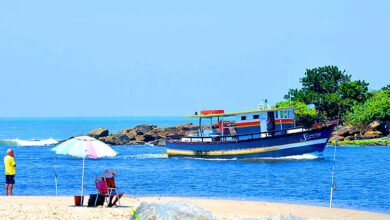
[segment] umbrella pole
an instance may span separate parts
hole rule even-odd
[[[83,157],[82,172],[82,179],[81,194],[81,200],[83,200],[84,190],[84,172],[85,160],[85,156]]]

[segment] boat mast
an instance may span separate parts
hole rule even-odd
[[[203,131],[202,130],[202,119],[203,118],[199,117],[199,136],[202,136]]]

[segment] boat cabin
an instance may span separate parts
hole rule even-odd
[[[224,110],[205,110],[187,117],[195,118],[199,118],[199,123],[200,127],[199,132],[199,136],[227,136],[232,135],[232,128],[236,136],[240,135],[272,132],[277,135],[282,130],[294,128],[295,126],[294,108],[268,108],[270,109],[266,109],[238,112],[231,112],[225,113]],[[210,130],[202,129],[205,127],[201,125],[208,122],[210,123]],[[213,119],[216,119],[217,124],[213,124]]]

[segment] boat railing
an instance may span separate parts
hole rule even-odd
[[[254,133],[246,134],[226,135],[226,136],[215,135],[207,136],[189,136],[181,135],[171,136],[167,136],[167,140],[169,141],[190,142],[213,142],[218,141],[216,142],[225,141],[233,141],[246,140],[262,138],[270,137],[293,133],[305,131],[306,128],[302,127],[293,127],[295,128],[290,128],[279,130],[274,130],[263,132]]]

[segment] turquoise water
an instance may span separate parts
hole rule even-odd
[[[85,194],[95,193],[93,177],[100,174],[107,168],[112,168],[119,173],[116,179],[118,187],[130,195],[165,195],[245,199],[307,204],[327,206],[329,202],[330,178],[332,165],[333,147],[328,147],[322,156],[314,155],[307,155],[267,160],[250,161],[220,160],[215,161],[182,159],[168,159],[163,153],[165,148],[145,146],[112,146],[120,154],[116,157],[96,160],[90,159],[86,160],[86,167]],[[335,181],[337,186],[334,196],[334,207],[349,208],[390,213],[390,147],[339,147],[337,151],[337,157]],[[82,160],[64,156],[56,156],[50,150],[50,146],[14,146],[17,171],[14,195],[55,195],[54,173],[58,174],[58,195],[75,195],[80,193],[81,183],[81,170]],[[114,131],[144,123],[149,123],[166,126],[189,122],[185,119],[173,117],[147,117],[145,118],[92,118],[40,119],[0,119],[0,152],[5,152],[10,146],[29,142],[4,142],[4,140],[57,139],[63,139],[75,134],[86,133],[93,128],[100,127],[106,127]],[[3,177],[0,184],[4,184]]]

